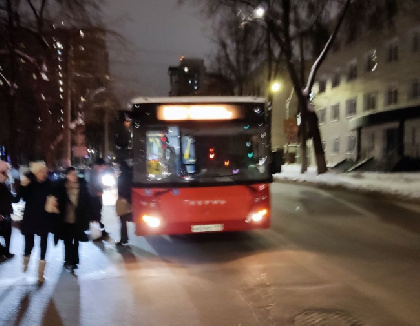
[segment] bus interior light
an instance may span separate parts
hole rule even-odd
[[[156,216],[152,215],[144,215],[143,214],[142,219],[149,227],[153,228],[157,228],[160,226],[161,222],[160,218]]]

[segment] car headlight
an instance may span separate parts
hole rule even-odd
[[[110,174],[107,174],[103,175],[101,180],[103,185],[108,187],[112,187],[116,185],[116,180],[114,176]]]

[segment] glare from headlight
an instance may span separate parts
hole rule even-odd
[[[143,214],[142,219],[148,226],[152,228],[156,228],[160,226],[161,222],[159,217],[154,216],[150,215],[144,215]]]
[[[110,174],[107,174],[103,175],[101,180],[103,185],[108,187],[112,187],[116,185],[116,181],[114,176]]]

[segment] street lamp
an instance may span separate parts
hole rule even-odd
[[[259,19],[263,18],[265,14],[265,9],[262,7],[257,7],[253,12],[253,17]]]
[[[271,90],[274,94],[275,93],[279,91],[281,86],[279,82],[277,81],[273,81],[271,84]]]

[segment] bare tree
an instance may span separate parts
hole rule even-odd
[[[54,47],[54,35],[59,35],[59,30],[70,29],[76,27],[84,28],[100,24],[100,0],[7,0],[7,6],[0,8],[0,67],[3,67],[0,76],[0,87],[2,94],[7,100],[8,134],[8,148],[13,166],[17,165],[19,135],[28,131],[33,128],[37,129],[41,140],[44,158],[51,167],[53,163],[57,140],[60,136],[63,123],[52,114],[53,108],[58,106],[59,99],[52,95],[48,98],[48,90],[52,88],[51,83],[58,85],[59,80],[52,73],[54,69],[48,66],[57,51]],[[38,110],[35,125],[30,118],[17,120],[17,116],[22,97],[28,97],[28,89],[33,92],[34,103]],[[29,42],[29,46],[24,45]],[[26,120],[28,124],[23,124]]]
[[[346,13],[350,6],[351,0],[322,0],[303,0],[299,1],[283,0],[206,0],[207,13],[212,12],[216,17],[226,8],[239,9],[247,13],[250,21],[264,29],[270,36],[264,40],[269,41],[273,40],[278,50],[277,58],[283,55],[293,84],[295,93],[299,100],[299,110],[301,117],[300,133],[302,149],[302,172],[307,170],[306,139],[312,139],[319,173],[326,173],[325,155],[322,146],[317,116],[311,108],[310,101],[310,94],[315,81],[316,74],[326,57],[337,35]],[[315,54],[316,59],[306,80],[304,73],[305,54],[308,50],[312,52],[319,51]],[[251,15],[259,8],[264,10],[264,16],[258,19]],[[330,11],[333,6],[337,8],[338,14],[332,15]],[[326,26],[332,26],[331,31],[326,34],[328,30]],[[335,22],[331,19],[335,15]]]
[[[261,30],[257,29],[255,25],[246,24],[240,14],[237,14],[239,10],[237,6],[232,6],[215,18],[214,25],[214,41],[217,47],[216,55],[214,56],[213,63],[219,73],[227,77],[234,82],[237,88],[237,94],[243,95],[243,84],[250,72],[261,60],[261,54],[259,50],[264,42],[261,38],[262,35]]]

